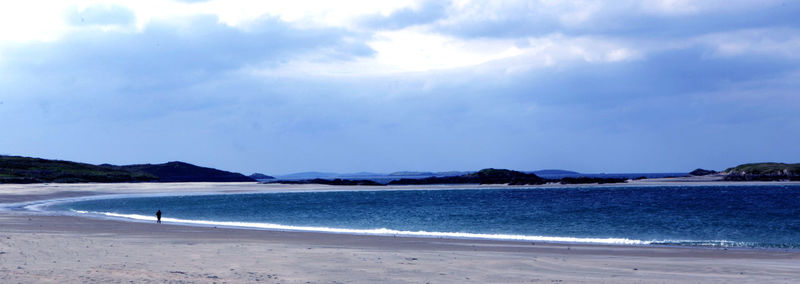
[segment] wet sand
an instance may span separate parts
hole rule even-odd
[[[790,283],[800,279],[800,252],[779,250],[608,246],[472,240],[370,236],[214,228],[116,221],[52,215],[21,210],[13,206],[0,212],[0,283],[57,282],[126,282],[309,283],[548,283],[719,283],[740,282],[763,283]],[[84,184],[80,185],[0,185],[0,202],[7,204],[37,200],[114,193],[291,191],[304,190],[339,190],[339,187],[308,185],[295,186],[244,184]]]

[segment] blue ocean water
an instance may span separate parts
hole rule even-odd
[[[154,221],[154,212],[160,208],[166,222],[292,230],[328,231],[346,233],[476,238],[645,245],[652,244],[737,247],[800,248],[800,185],[769,185],[763,186],[568,187],[437,190],[404,190],[230,194],[137,197],[88,200],[53,205],[49,208],[86,214]]]

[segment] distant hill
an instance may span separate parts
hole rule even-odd
[[[381,173],[367,172],[357,172],[355,173],[351,173],[341,174],[341,176],[357,177],[368,176],[381,176],[386,175]]]
[[[340,178],[332,179],[326,179],[314,178],[316,179],[294,180],[273,180],[260,182],[266,184],[323,184],[327,185],[348,186],[380,186],[385,185],[371,180],[361,180],[339,179]]]
[[[182,162],[171,162],[163,164],[150,164],[119,166],[107,164],[97,165],[67,161],[15,156],[0,156],[0,183],[90,183],[141,182],[250,182],[256,180],[240,174],[209,168],[201,167]]]
[[[115,169],[106,167],[74,162],[15,156],[0,156],[0,183],[80,183],[93,182],[100,183],[123,182],[141,182],[158,181],[159,178],[154,174],[143,172],[136,172],[120,169]]]
[[[709,170],[698,168],[689,173],[689,175],[696,176],[704,176],[714,174],[718,173],[717,172],[713,170]]]
[[[298,173],[294,173],[285,175],[281,175],[277,176],[277,178],[282,179],[303,179],[324,178],[331,178],[336,177],[341,175],[337,173],[321,172],[300,172]]]
[[[413,176],[427,177],[440,176],[438,177],[447,176],[455,176],[468,174],[473,172],[454,171],[440,172],[428,172],[408,171],[400,171],[394,172],[386,175],[390,177],[404,176],[415,177]]]
[[[437,176],[455,176],[469,174],[474,172],[466,171],[446,171],[444,172],[435,172],[434,174]]]
[[[387,175],[390,176],[435,176],[435,173],[431,172],[426,172],[408,171],[400,171],[396,172],[393,172]]]
[[[434,184],[497,184],[526,185],[543,184],[547,181],[534,174],[529,174],[517,171],[502,169],[490,169],[481,170],[477,172],[458,176],[438,177],[433,177],[418,179],[401,179],[389,182],[389,185],[411,185]]]
[[[238,173],[229,172],[211,168],[202,167],[178,161],[174,161],[163,164],[144,164],[120,166],[108,165],[100,165],[110,169],[124,170],[131,172],[141,172],[150,174],[156,176],[160,182],[251,182],[256,180]]]
[[[546,169],[542,170],[539,170],[531,172],[538,175],[576,175],[580,174],[580,173],[573,171],[564,170],[556,169]]]
[[[731,168],[725,170],[726,175],[725,180],[734,181],[766,181],[789,180],[796,181],[800,180],[800,163],[790,164],[769,162],[767,163],[754,163],[744,164]]]
[[[275,177],[274,177],[259,173],[254,173],[248,176],[251,178],[257,180],[271,179],[275,179]]]

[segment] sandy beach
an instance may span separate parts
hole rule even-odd
[[[21,210],[19,206],[7,206],[0,214],[0,283],[152,282],[249,283],[255,282],[276,283],[681,283],[724,283],[737,282],[760,283],[790,283],[800,279],[800,252],[783,250],[668,247],[637,247],[398,237],[248,230],[142,223],[63,216]],[[193,183],[143,184],[74,184],[0,185],[0,202],[7,205],[40,200],[106,194],[279,191],[327,190],[353,190],[348,188],[313,185],[262,185],[251,183]],[[356,190],[371,189],[357,186]]]

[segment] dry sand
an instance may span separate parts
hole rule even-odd
[[[792,283],[800,280],[800,252],[779,250],[609,246],[418,238],[406,238],[212,228],[114,221],[62,216],[8,209],[0,212],[0,283],[124,282],[279,283],[629,283],[682,283],[713,282]],[[0,204],[105,193],[207,192],[336,190],[343,188],[312,185],[294,186],[246,184],[85,184],[75,185],[0,185]]]

